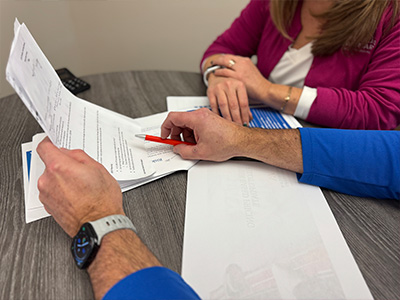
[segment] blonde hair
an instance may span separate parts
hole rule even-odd
[[[379,23],[386,9],[390,8],[392,15],[391,21],[388,28],[384,29],[386,34],[395,24],[399,14],[399,0],[334,0],[331,9],[324,13],[315,16],[324,20],[321,30],[321,34],[311,37],[314,41],[312,48],[312,52],[314,56],[319,56],[330,55],[341,49],[346,52],[353,53],[361,49],[369,43],[372,39]],[[272,19],[276,27],[285,38],[292,39],[287,32],[294,17],[299,0],[270,0],[270,9]]]

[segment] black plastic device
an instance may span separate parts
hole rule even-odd
[[[79,93],[89,89],[91,85],[81,79],[72,74],[67,68],[62,68],[57,70],[56,71],[62,82],[65,87],[71,92],[75,95]]]

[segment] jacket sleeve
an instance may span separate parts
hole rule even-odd
[[[347,89],[343,88],[318,87],[317,92],[317,97],[311,107],[310,112],[306,120],[310,122],[324,126],[335,128],[358,129],[393,129],[400,124],[400,20],[386,35],[385,28],[388,21],[383,21],[381,25],[380,31],[382,35],[380,39],[376,39],[376,46],[368,64],[367,68],[360,78],[358,86]],[[342,76],[344,79],[348,74],[332,74],[332,76]],[[352,62],[348,63],[357,63],[356,59]],[[347,59],[351,60],[351,56]]]
[[[208,48],[204,54],[200,64],[201,67],[203,60],[213,54],[225,53],[226,54],[232,54],[249,57],[256,53],[265,23],[265,18],[269,17],[268,1],[252,0],[242,12],[238,18],[232,23],[231,27],[219,36]]]
[[[297,178],[300,182],[319,186],[356,196],[395,199],[400,200],[400,131],[375,131],[305,128],[300,128],[303,156],[303,174],[299,174]]]
[[[178,274],[164,267],[152,267],[150,268],[146,268],[131,274],[121,280],[111,288],[103,298],[103,300],[107,300],[116,299],[120,300],[129,299],[140,299],[144,300],[149,299],[201,299],[194,291]]]

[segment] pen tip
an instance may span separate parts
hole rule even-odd
[[[146,135],[144,134],[135,134],[135,137],[139,138],[143,138],[144,139]]]

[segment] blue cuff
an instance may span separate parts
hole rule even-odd
[[[396,199],[400,199],[400,132],[393,131],[351,130],[308,128],[299,128],[301,136],[303,156],[303,174],[297,176],[300,182],[319,186],[355,196]]]
[[[103,300],[117,299],[119,300],[128,299],[201,299],[194,291],[182,278],[179,274],[163,267],[150,267],[131,274],[121,280],[111,288],[103,298]]]

